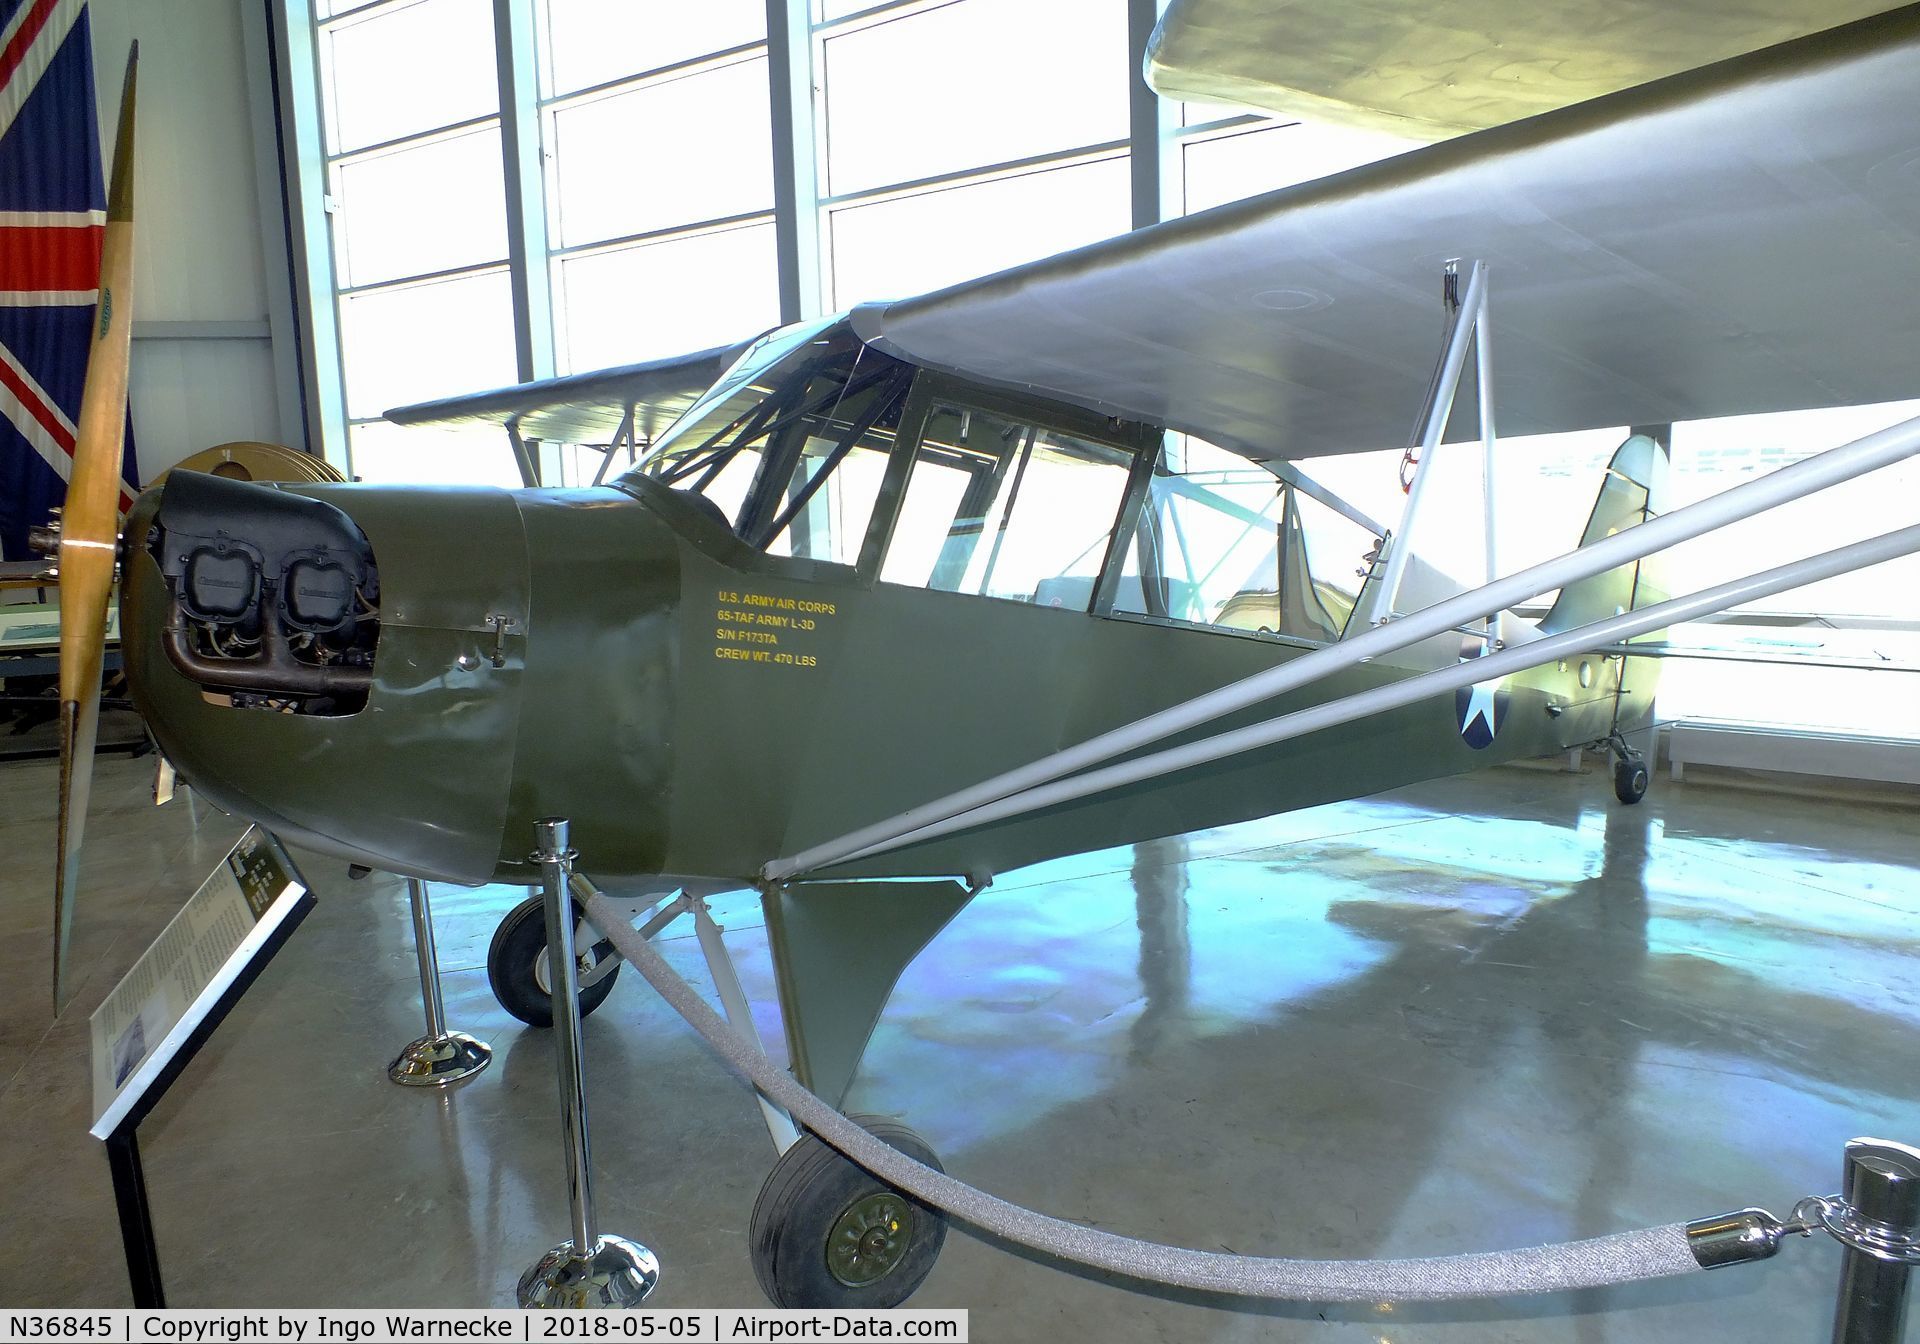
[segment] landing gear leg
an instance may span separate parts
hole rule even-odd
[[[1613,780],[1616,796],[1623,804],[1636,804],[1644,798],[1650,784],[1650,773],[1643,755],[1629,747],[1623,735],[1616,733],[1606,741],[1605,745],[1614,758]]]
[[[730,1025],[765,1053],[730,955],[726,950],[722,936],[725,930],[713,919],[704,898],[695,898],[690,901],[700,945]],[[771,1139],[777,1153],[783,1155],[798,1141],[799,1133],[789,1114],[763,1095],[756,1094]]]

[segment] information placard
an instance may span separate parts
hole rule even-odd
[[[113,1134],[254,959],[295,912],[308,891],[289,857],[272,836],[254,826],[242,837],[91,1017],[95,1121],[89,1132],[103,1140]]]

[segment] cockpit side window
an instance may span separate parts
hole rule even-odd
[[[1068,434],[987,409],[936,401],[930,409],[880,576],[883,581],[993,597],[1084,612],[1090,608],[1135,457],[1130,450]]]
[[[1327,642],[1339,639],[1351,614],[1369,537],[1361,529],[1259,465],[1194,439],[1176,436],[1153,478],[1115,596],[1115,610],[1186,623]]]

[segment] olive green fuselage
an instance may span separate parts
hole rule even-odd
[[[170,760],[209,799],[307,846],[390,871],[449,881],[528,880],[533,821],[569,816],[584,868],[602,877],[671,874],[748,881],[767,863],[1305,652],[1308,643],[865,581],[848,571],[760,554],[665,489],[529,491],[320,485],[299,491],[338,504],[364,532],[381,571],[380,635],[366,707],[338,718],[234,708],[180,674],[159,649],[167,592],[151,556],[130,546],[123,595],[123,643],[134,694]],[[1622,661],[1591,658],[1583,686],[1577,661],[1513,678],[1498,737],[1480,751],[1466,744],[1452,693],[1129,789],[835,869],[834,876],[932,874],[984,877],[1030,861],[1298,808],[1595,740],[1614,729]],[[1410,675],[1409,670],[1371,662],[1204,730],[1209,732]],[[127,535],[145,536],[157,506],[151,494],[136,507]],[[1621,721],[1643,720],[1651,700],[1630,696]]]

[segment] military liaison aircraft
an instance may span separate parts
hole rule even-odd
[[[215,803],[316,852],[432,881],[531,883],[534,820],[566,815],[585,870],[646,894],[647,931],[690,911],[715,955],[703,895],[748,885],[762,892],[792,1070],[829,1101],[841,1098],[901,969],[994,874],[1048,857],[1230,822],[1593,743],[1612,750],[1623,800],[1647,788],[1634,736],[1651,724],[1656,663],[1630,644],[1668,622],[1920,547],[1920,527],[1669,603],[1651,550],[1920,448],[1912,425],[1839,450],[1685,511],[1666,510],[1664,428],[1677,420],[1913,397],[1920,332],[1909,281],[1920,250],[1920,178],[1906,114],[1920,79],[1920,7],[1907,7],[926,295],[772,331],[747,346],[395,412],[397,422],[480,420],[506,425],[530,477],[528,489],[250,484],[182,471],[136,502],[119,540],[122,646],[133,695],[178,773]],[[1626,425],[1578,551],[1467,592],[1420,558],[1423,534],[1485,522],[1423,509],[1423,482],[1449,453],[1495,454],[1494,405],[1509,435]],[[775,1302],[858,1307],[897,1304],[928,1272],[943,1229],[919,1207],[851,1260],[832,1256],[837,1229],[879,1183],[769,1115],[781,1156],[754,1213],[754,1268]],[[1316,478],[1315,458],[1406,441],[1414,462],[1403,516],[1384,526]],[[60,930],[69,926],[86,774],[88,608],[72,605]],[[532,902],[503,922],[489,966],[501,1002],[526,1021],[546,1021],[544,934]],[[533,488],[531,441],[544,437],[634,451],[634,469],[584,489]],[[112,509],[73,488],[62,566],[112,551]],[[583,1008],[605,998],[615,967],[604,944],[587,956]],[[740,998],[723,953],[713,966],[730,1009]],[[1557,591],[1537,623],[1511,608]],[[110,414],[92,449],[111,463]]]

